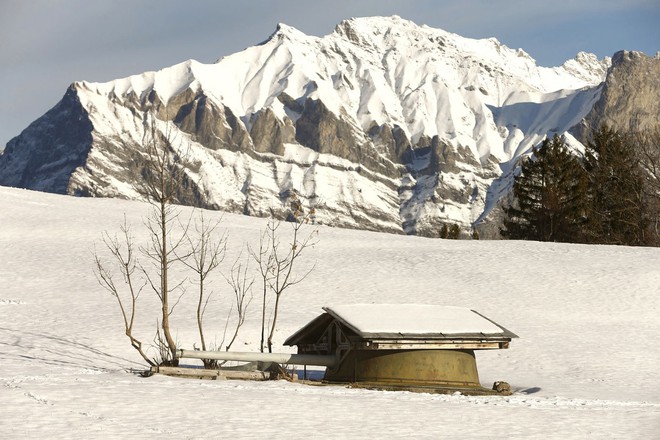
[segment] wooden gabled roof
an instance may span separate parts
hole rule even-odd
[[[484,341],[509,341],[518,336],[477,312],[467,308],[448,306],[409,304],[356,304],[324,307],[324,313],[313,320],[285,341],[284,345],[294,345],[314,343],[331,323],[335,320],[350,332],[352,336],[369,341],[387,340],[392,341],[424,341],[428,343],[435,341],[477,340]]]

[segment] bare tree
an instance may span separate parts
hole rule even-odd
[[[111,237],[106,232],[103,237],[103,242],[114,258],[120,269],[123,280],[128,289],[128,298],[124,300],[119,288],[115,283],[111,273],[101,260],[98,253],[94,252],[95,264],[95,274],[100,285],[116,298],[125,325],[125,334],[129,339],[132,346],[150,366],[156,365],[160,361],[150,359],[143,350],[142,342],[133,335],[133,328],[135,320],[137,301],[145,284],[136,288],[133,275],[136,269],[136,259],[134,253],[133,237],[125,217],[124,222],[120,227],[123,243],[116,237]]]
[[[189,247],[189,251],[185,256],[176,256],[183,264],[194,272],[198,289],[198,298],[196,316],[201,345],[201,349],[205,351],[207,350],[203,326],[203,319],[207,306],[212,294],[212,291],[207,292],[206,285],[207,279],[212,272],[217,269],[224,259],[226,252],[227,236],[224,232],[216,241],[215,236],[220,220],[213,223],[208,223],[201,211],[199,215],[199,220],[195,222],[194,230],[195,234],[186,233],[185,238]],[[183,230],[188,230],[185,226]]]
[[[186,230],[174,239],[171,230],[180,213],[175,205],[186,191],[184,186],[185,174],[185,159],[187,152],[183,153],[174,144],[174,139],[169,122],[159,122],[155,116],[155,111],[149,110],[144,113],[142,137],[139,148],[135,149],[128,145],[123,145],[126,150],[134,150],[140,175],[136,184],[137,190],[152,206],[151,212],[145,220],[150,239],[147,245],[138,249],[155,267],[157,275],[153,275],[132,255],[133,268],[138,267],[146,279],[146,282],[159,298],[161,310],[160,318],[157,322],[156,347],[161,356],[159,363],[163,364],[176,365],[176,344],[170,329],[170,317],[182,296],[172,301],[171,294],[177,291],[184,293],[182,282],[172,287],[170,280],[170,269],[177,260],[176,250],[182,245]],[[113,253],[114,243],[106,238],[106,247]],[[103,267],[97,265],[97,273],[101,275]],[[159,125],[164,126],[164,130],[159,129]]]
[[[260,239],[259,250],[250,250],[251,255],[258,265],[261,278],[263,291],[262,314],[262,332],[261,351],[264,351],[264,332],[266,319],[267,297],[269,292],[274,298],[270,319],[270,327],[266,343],[269,352],[272,352],[273,338],[276,329],[281,298],[283,294],[288,288],[301,282],[313,271],[314,266],[301,276],[297,275],[294,270],[297,261],[306,249],[315,245],[317,233],[316,229],[307,235],[303,235],[303,227],[309,223],[311,218],[315,213],[313,207],[306,213],[298,196],[293,192],[290,198],[291,213],[289,217],[292,237],[290,243],[281,244],[279,227],[283,224],[271,217]]]
[[[225,234],[216,239],[218,222],[208,224],[202,215],[191,232],[192,214],[186,223],[180,221],[180,212],[176,205],[188,197],[186,185],[186,169],[188,153],[174,145],[170,122],[158,122],[152,112],[146,112],[144,117],[141,159],[138,164],[141,176],[138,190],[153,206],[145,222],[148,232],[148,243],[138,249],[150,264],[151,269],[138,262],[134,254],[134,247],[126,221],[122,227],[127,249],[125,254],[118,240],[105,236],[103,241],[122,269],[122,274],[130,294],[130,309],[122,299],[110,273],[96,255],[96,271],[99,282],[117,298],[125,324],[126,333],[134,347],[150,365],[177,365],[176,351],[177,345],[170,328],[170,318],[185,292],[184,279],[175,284],[171,278],[173,264],[180,264],[191,270],[198,286],[197,305],[197,327],[203,350],[209,349],[204,332],[204,317],[212,292],[207,292],[208,278],[220,265],[225,255],[227,238]],[[291,243],[282,243],[280,237],[281,222],[271,219],[260,237],[259,251],[249,250],[251,257],[257,262],[262,283],[262,321],[261,352],[267,346],[272,353],[273,338],[277,324],[282,295],[288,288],[303,281],[314,268],[299,276],[295,271],[296,263],[305,250],[315,244],[316,230],[303,237],[303,227],[314,220],[314,208],[306,211],[294,192],[290,199]],[[248,276],[248,262],[243,263],[239,254],[226,280],[235,295],[228,315],[221,347],[224,346],[231,317],[235,307],[237,317],[226,350],[235,342],[246,317],[246,311],[252,299],[252,289],[255,279]],[[160,311],[153,343],[160,357],[156,360],[148,358],[142,348],[142,342],[133,336],[136,303],[141,291],[147,286],[159,297]],[[137,267],[145,282],[136,290],[133,279]],[[269,293],[272,298],[268,334],[266,341],[266,324]]]
[[[147,270],[143,270],[149,284],[160,300],[161,308],[161,319],[159,325],[162,332],[157,332],[157,337],[162,337],[169,351],[169,356],[163,359],[164,363],[176,365],[176,345],[170,329],[170,317],[184,292],[182,282],[172,287],[170,281],[170,270],[173,263],[180,260],[175,253],[182,244],[187,234],[186,229],[177,237],[173,239],[171,229],[180,214],[175,205],[185,190],[184,186],[186,154],[174,147],[174,138],[168,124],[164,132],[159,131],[154,115],[147,111],[143,123],[144,130],[142,144],[145,151],[145,156],[142,165],[142,181],[139,189],[143,196],[151,203],[153,208],[146,222],[150,237],[150,244],[140,250],[151,260],[158,273],[157,280],[154,280]],[[172,302],[171,294],[176,291],[181,291],[179,298]]]
[[[243,325],[245,321],[247,309],[252,300],[252,287],[255,280],[248,276],[249,260],[242,264],[242,252],[237,258],[232,267],[229,276],[226,280],[229,285],[232,289],[234,294],[234,304],[237,316],[236,323],[232,336],[229,342],[225,347],[227,351],[231,348],[237,337],[240,329]],[[225,334],[231,315],[231,311],[225,326]]]
[[[170,318],[185,293],[185,278],[175,284],[172,280],[172,268],[175,264],[186,267],[193,273],[192,277],[198,288],[196,320],[202,350],[215,349],[207,344],[204,328],[204,316],[213,292],[208,289],[209,277],[218,269],[226,254],[227,235],[217,231],[220,221],[208,222],[201,210],[197,221],[192,223],[194,211],[184,223],[176,204],[188,198],[185,170],[189,153],[174,145],[171,126],[168,122],[158,122],[152,113],[146,112],[143,121],[144,132],[140,147],[137,151],[140,174],[136,187],[153,207],[144,222],[148,232],[147,244],[139,248],[141,254],[148,263],[146,267],[135,256],[133,240],[125,219],[122,227],[127,249],[126,256],[118,240],[106,234],[102,240],[122,270],[122,275],[130,293],[130,309],[126,306],[110,273],[96,253],[96,272],[99,282],[116,297],[125,323],[126,333],[132,344],[150,365],[177,365],[176,351],[177,345],[170,328]],[[136,301],[142,289],[147,286],[157,295],[161,311],[157,320],[153,343],[159,357],[155,359],[148,359],[142,348],[142,342],[133,337]],[[248,277],[248,264],[240,262],[240,254],[226,279],[234,294],[220,347],[224,345],[233,311],[235,306],[237,317],[227,349],[234,343],[245,320],[254,281]],[[140,268],[139,277],[143,282],[139,289],[135,289],[133,279],[136,268]],[[208,368],[215,368],[218,362],[205,360],[204,365]],[[165,127],[162,131],[158,125]]]
[[[265,348],[266,311],[267,309],[267,298],[272,275],[272,269],[274,265],[274,256],[270,250],[270,241],[269,230],[267,227],[261,234],[259,242],[259,247],[257,251],[249,247],[249,253],[257,263],[261,282],[262,303],[261,314],[261,326],[260,351],[263,352]]]

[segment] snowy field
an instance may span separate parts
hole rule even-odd
[[[284,296],[281,325],[275,338],[276,352],[287,337],[322,312],[323,305],[361,303],[416,303],[460,306],[475,309],[519,335],[508,350],[476,352],[482,385],[490,387],[495,380],[507,380],[515,390],[511,397],[470,397],[359,390],[333,386],[311,386],[287,382],[200,381],[161,377],[142,378],[130,371],[144,367],[124,336],[115,301],[98,286],[93,273],[93,250],[104,230],[115,232],[125,212],[138,237],[143,237],[145,204],[118,200],[71,198],[0,187],[0,431],[2,438],[285,438],[660,438],[660,346],[660,249],[496,241],[456,241],[392,235],[319,227],[319,243],[306,256],[302,266],[317,265],[311,275]],[[256,242],[266,220],[225,214],[222,226],[228,230],[231,251],[226,263],[233,259],[244,241]],[[181,348],[192,348],[195,339],[193,294],[176,309],[173,323]],[[213,285],[218,295],[208,311],[209,333],[222,335],[228,302],[224,280]],[[242,351],[258,350],[259,304],[255,297],[247,323],[235,348]],[[154,296],[145,291],[137,334],[150,342],[156,317],[146,309],[155,308]]]

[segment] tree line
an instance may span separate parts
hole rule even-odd
[[[561,137],[546,138],[533,154],[523,160],[513,183],[512,199],[503,207],[504,217],[500,233],[505,238],[544,241],[645,246],[660,246],[660,129],[634,134],[619,132],[605,126],[591,133],[583,154],[572,152]]]

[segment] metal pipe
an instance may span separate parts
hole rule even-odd
[[[281,364],[306,365],[333,367],[337,364],[337,357],[333,355],[298,354],[284,353],[236,352],[190,350],[176,349],[176,358],[212,359],[230,361],[257,362],[273,362]]]

